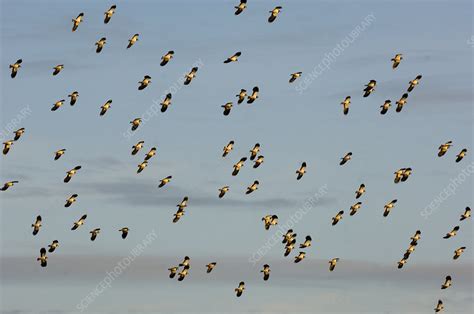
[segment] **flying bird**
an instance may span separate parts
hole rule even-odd
[[[41,248],[40,251],[40,257],[37,258],[37,261],[41,261],[40,262],[41,267],[46,267],[47,265],[47,261],[48,257],[46,255],[46,250],[45,248]]]
[[[414,235],[410,239],[412,240],[410,244],[411,245],[416,245],[419,240],[420,240],[421,236],[421,231],[419,230],[417,230]]]
[[[292,83],[302,75],[302,72],[296,72],[294,73],[293,73],[289,76],[291,76],[289,80],[289,83]]]
[[[402,267],[407,263],[407,259],[406,258],[402,258],[398,263],[398,269],[404,268]]]
[[[438,302],[436,308],[433,310],[437,313],[443,310],[444,310],[444,306],[442,300],[438,300]]]
[[[355,193],[356,195],[356,199],[358,199],[365,193],[366,189],[365,184],[361,184],[358,189]]]
[[[359,209],[360,209],[362,204],[361,202],[358,202],[356,203],[350,207],[350,214],[349,212],[350,216],[351,216],[355,215]]]
[[[145,75],[142,81],[139,81],[138,84],[140,84],[138,88],[138,90],[142,90],[146,88],[151,82],[151,77],[149,75]]]
[[[74,106],[77,101],[78,97],[79,97],[79,93],[76,91],[75,91],[68,95],[68,96],[70,99],[70,105],[73,106]]]
[[[251,185],[247,187],[246,195],[247,194],[249,194],[253,192],[258,189],[259,183],[258,179],[257,181],[256,179]]]
[[[418,75],[415,79],[410,81],[409,83],[409,87],[408,87],[407,91],[410,92],[414,89],[414,87],[418,85],[422,77],[422,75]]]
[[[245,289],[245,284],[242,280],[239,284],[239,286],[233,290],[236,292],[236,296],[239,297],[240,297]]]
[[[71,230],[75,230],[77,229],[85,223],[85,219],[87,218],[87,214],[84,214],[78,221],[74,222],[73,227],[72,226]]]
[[[238,97],[238,104],[240,104],[244,101],[247,96],[247,91],[245,89],[241,89],[241,90],[238,95],[235,96]]]
[[[4,183],[4,184],[2,188],[0,188],[0,191],[5,191],[15,184],[19,182],[20,181],[11,181]]]
[[[116,5],[112,5],[106,12],[104,12],[105,17],[104,18],[104,24],[110,23],[109,22],[111,18],[115,12],[116,8]]]
[[[233,105],[232,102],[229,102],[225,104],[220,107],[224,108],[223,114],[224,116],[228,116],[231,111]]]
[[[179,267],[172,267],[167,269],[170,271],[169,278],[174,278],[176,274],[179,269]]]
[[[341,102],[341,104],[343,107],[343,114],[346,115],[349,113],[349,108],[351,101],[351,96],[347,96],[343,102]]]
[[[381,112],[379,112],[383,115],[386,114],[389,109],[391,106],[391,100],[387,99],[388,100],[385,100],[384,104],[379,107],[382,108]]]
[[[160,66],[164,66],[172,59],[174,55],[174,51],[170,50],[172,51],[168,51],[163,57],[162,55]]]
[[[383,216],[386,217],[388,216],[392,208],[394,208],[395,204],[396,202],[397,204],[397,199],[395,199],[385,205],[384,206],[384,211]]]
[[[234,14],[237,15],[238,15],[244,11],[246,9],[247,5],[247,0],[241,0],[239,5],[234,7],[236,10]]]
[[[456,162],[459,162],[466,156],[467,150],[465,147],[464,149],[462,149],[460,153],[456,156],[457,158],[456,157]]]
[[[67,208],[71,206],[75,201],[76,203],[76,199],[78,196],[78,194],[72,194],[66,201],[65,205],[63,205]]]
[[[336,265],[339,260],[339,258],[334,258],[330,260],[329,263],[329,270],[332,271],[334,270]]]
[[[234,169],[232,173],[232,176],[236,176],[239,172],[241,168],[244,164],[244,163],[247,159],[247,157],[242,157],[240,160],[240,161],[235,164],[234,163],[233,169]]]
[[[112,99],[109,99],[105,104],[101,106],[100,116],[106,115],[105,114],[109,109],[110,108],[112,103]]]
[[[129,232],[129,228],[128,227],[124,227],[118,230],[119,231],[123,234],[121,234],[122,239],[126,239],[126,236],[127,238]]]
[[[56,101],[51,109],[51,111],[55,111],[61,107],[65,101],[63,98],[62,100]]]
[[[299,252],[299,253],[296,257],[295,255],[294,263],[298,263],[304,259],[306,254],[305,252]]]
[[[261,156],[258,156],[256,160],[254,162],[253,168],[258,168],[264,161],[264,156],[260,155]]]
[[[14,64],[10,64],[9,67],[11,70],[11,77],[12,79],[15,78],[18,72],[18,71],[21,67],[22,59],[18,59]]]
[[[348,162],[350,159],[351,161],[352,156],[352,152],[348,152],[345,156],[341,158],[340,164],[341,166]]]
[[[189,266],[185,266],[182,270],[182,271],[178,273],[178,281],[183,281],[185,278],[189,273]]]
[[[139,164],[138,165],[137,174],[141,173],[147,166],[148,165],[148,161],[145,160]]]
[[[296,234],[294,234],[292,229],[289,229],[283,236],[282,244],[283,243],[287,243],[289,242],[296,237]]]
[[[305,237],[305,241],[304,242],[300,244],[299,248],[306,248],[311,246],[311,242],[312,240],[311,235],[310,237],[309,235]]]
[[[263,273],[263,277],[264,281],[267,281],[269,279],[271,270],[270,271],[270,266],[267,264],[266,263],[263,267],[263,269],[259,272]]]
[[[401,54],[396,54],[394,58],[391,59],[392,63],[393,61],[392,68],[392,69],[396,69],[400,63],[403,58],[402,56],[404,55]]]
[[[58,160],[59,158],[65,154],[66,150],[67,149],[61,149],[57,151],[56,150],[54,160]]]
[[[223,153],[222,157],[226,157],[232,150],[233,148],[234,142],[232,139],[223,149]]]
[[[81,12],[75,19],[72,19],[73,24],[72,31],[73,32],[75,32],[77,29],[80,23],[83,21],[84,13]]]
[[[460,221],[462,221],[471,217],[471,211],[470,207],[466,207],[464,212],[461,216]]]
[[[152,158],[152,157],[156,155],[156,149],[157,151],[156,147],[152,147],[149,151],[145,156],[144,160],[147,161]]]
[[[171,181],[172,177],[171,175],[169,176],[168,176],[160,180],[160,183],[158,187],[160,188],[164,186]]]
[[[259,96],[259,89],[256,85],[252,90],[252,94],[247,96],[247,104],[252,104]]]
[[[339,211],[336,215],[337,216],[332,217],[332,225],[335,226],[343,217],[344,211],[343,210]]]
[[[3,154],[5,155],[9,152],[11,147],[14,143],[14,141],[12,140],[8,140],[10,141],[3,142],[4,147],[3,150]]]
[[[407,180],[412,173],[413,172],[412,168],[408,167],[410,168],[405,168],[403,169],[401,181],[404,182]]]
[[[181,209],[178,209],[176,213],[174,214],[173,223],[177,223],[180,219],[183,215],[184,217],[185,211]]]
[[[190,258],[189,256],[185,256],[182,263],[179,264],[179,266],[188,267],[190,266]]]
[[[132,146],[132,150],[133,149],[131,153],[132,155],[136,155],[143,147],[144,143],[144,141],[139,141],[138,143]]]
[[[447,275],[449,276],[446,276],[445,281],[441,286],[441,290],[442,288],[443,290],[449,288],[452,284],[452,280],[451,276]]]
[[[241,56],[241,52],[239,52],[241,51],[237,52],[233,55],[225,60],[224,63],[226,63],[237,62],[239,57]]]
[[[306,168],[307,166],[306,162],[303,162],[300,167],[300,168],[296,170],[297,178],[297,180],[300,180],[306,172]]]
[[[408,94],[406,93],[404,93],[400,99],[396,102],[397,105],[396,112],[401,112],[403,108],[403,107],[407,102]]]
[[[54,252],[59,245],[59,244],[58,240],[54,240],[49,246],[48,244],[49,249],[48,252],[50,253]]]
[[[216,262],[213,262],[206,265],[207,270],[205,271],[208,273],[209,273],[215,268],[216,264]]]
[[[456,226],[442,238],[447,239],[448,239],[452,237],[456,236],[457,233],[460,228],[459,226]]]
[[[449,141],[444,144],[440,145],[438,149],[439,150],[438,155],[438,157],[441,157],[445,155],[445,154],[452,145],[452,141]]]
[[[76,166],[76,167],[68,171],[67,171],[66,175],[67,174],[63,181],[65,182],[63,183],[68,183],[71,179],[77,172],[79,170],[83,167],[80,166]]]
[[[129,42],[127,48],[128,49],[132,47],[139,39],[139,34],[135,34],[127,41]]]
[[[269,230],[269,228],[273,225],[277,225],[278,223],[278,216],[276,215],[266,215],[261,219],[264,223],[265,230]]]
[[[249,151],[251,153],[250,158],[250,160],[254,160],[258,153],[259,153],[260,149],[260,145],[261,144],[257,143],[253,146],[255,147]]]
[[[182,201],[178,204],[176,206],[179,210],[183,210],[187,207],[189,199],[188,196],[185,196]]]
[[[102,38],[98,40],[95,44],[97,46],[96,49],[96,53],[100,53],[101,52],[103,48],[106,43],[106,37],[102,37]]]
[[[367,97],[373,92],[374,92],[376,85],[376,80],[370,80],[368,84],[366,84],[364,89],[364,93],[363,97]]]
[[[170,93],[168,93],[165,97],[165,99],[160,103],[161,107],[161,112],[166,112],[167,108],[171,105],[172,94]]]
[[[53,67],[54,72],[53,70],[53,76],[56,76],[57,75],[63,70],[64,66],[63,64],[58,64],[60,65],[56,65],[55,67]]]
[[[128,123],[132,124],[131,129],[133,131],[135,131],[140,125],[142,121],[142,119],[140,118],[136,118]]]
[[[268,19],[269,24],[270,23],[274,22],[277,17],[279,14],[282,8],[281,6],[277,6],[272,10],[268,12],[271,13],[271,14]]]
[[[97,236],[100,232],[100,228],[96,228],[89,232],[91,234],[91,236],[90,240],[93,241],[95,240]]]
[[[229,190],[230,189],[229,186],[223,186],[223,187],[219,189],[219,193],[218,197],[220,198],[224,197],[224,196]]]
[[[196,76],[197,70],[198,72],[198,67],[193,67],[189,73],[185,75],[185,78],[184,85],[189,85],[191,82]]]
[[[36,220],[31,226],[33,229],[33,235],[37,235],[42,225],[42,218],[39,214],[36,218]]]
[[[453,259],[456,260],[459,258],[466,248],[467,247],[462,246],[464,247],[461,247],[455,250],[454,253]]]

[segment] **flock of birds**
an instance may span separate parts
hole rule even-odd
[[[264,156],[260,154],[260,144],[256,143],[250,151],[250,157],[243,157],[233,165],[232,176],[236,176],[249,158],[254,163],[252,168],[257,168],[264,163]],[[169,267],[169,277],[173,278],[178,274],[178,281],[182,281],[189,273],[191,259],[187,255],[178,266]],[[407,103],[408,96],[420,82],[423,75],[419,75],[409,82],[407,90],[396,103],[396,112],[400,112]],[[421,231],[417,230],[415,234],[410,238],[411,242],[403,257],[398,263],[398,269],[403,268],[414,251],[421,237]],[[297,234],[290,228],[283,236],[284,256],[289,256],[295,247]],[[259,88],[254,86],[250,95],[244,88],[236,95],[238,104],[242,103],[246,98],[249,105],[259,98]],[[25,134],[25,128],[20,128],[14,132],[14,138],[3,143],[3,154],[7,155],[13,146]],[[408,167],[400,169],[394,172],[394,184],[407,181],[414,170]],[[172,221],[176,224],[184,215],[189,199],[186,195],[177,206],[177,210]],[[138,166],[137,173],[141,173],[147,166],[149,161],[156,153],[156,148],[152,147]],[[266,215],[262,220],[266,231],[278,224],[278,215]],[[370,80],[363,90],[363,97],[368,97],[374,92],[377,85],[376,80]],[[23,61],[20,59],[10,65],[11,78],[17,77]],[[189,85],[196,76],[199,67],[194,67],[184,78],[183,85]],[[278,6],[269,12],[268,22],[272,24],[276,20],[283,7]],[[42,247],[40,251],[40,255],[37,259],[42,267],[46,267],[48,259],[46,248]],[[81,168],[80,164],[65,173],[64,183],[68,183]],[[452,142],[448,141],[438,147],[438,157],[444,156],[452,146]],[[387,203],[383,209],[383,216],[387,217],[396,205],[397,198]],[[35,221],[31,226],[33,230],[33,235],[37,235],[42,225],[42,216],[37,216]],[[84,20],[84,13],[81,13],[73,20],[72,32],[77,31],[80,25]],[[296,180],[301,180],[306,173],[307,165],[304,161],[296,171]],[[109,23],[117,8],[114,4],[104,14],[104,24]],[[165,112],[171,104],[172,96],[170,92],[161,103],[161,112]],[[352,96],[347,96],[341,103],[344,115],[348,114]],[[71,230],[76,230],[85,224],[87,215],[85,214],[73,223]],[[150,75],[146,75],[139,83],[138,90],[143,90],[152,82]],[[160,66],[164,66],[171,61],[174,55],[174,51],[170,51],[161,58]],[[391,60],[394,71],[399,66],[403,59],[403,54],[396,54]],[[96,53],[100,53],[107,42],[106,36],[95,42]],[[235,15],[241,14],[247,7],[247,0],[242,0],[235,8]],[[312,237],[308,234],[303,242],[299,244],[299,249],[303,250],[311,246]],[[222,158],[227,157],[233,149],[234,141],[230,141],[223,149]],[[271,270],[269,264],[264,264],[261,272],[265,281],[269,279]],[[240,51],[225,59],[224,64],[237,62],[242,53]],[[246,194],[254,193],[258,188],[260,182],[256,180],[247,187]],[[111,107],[112,100],[108,100],[100,109],[100,116],[104,116]],[[144,147],[144,141],[140,141],[132,147],[131,155],[135,155]],[[356,201],[366,193],[365,185],[361,184],[355,192]],[[454,238],[461,227],[457,225],[445,235],[444,239]],[[331,220],[334,227],[344,216],[344,210],[340,210]],[[363,204],[359,201],[350,207],[350,216],[355,215]],[[73,193],[66,201],[64,207],[71,207],[79,196]],[[139,41],[139,34],[134,34],[128,41],[127,50]],[[80,93],[75,91],[68,95],[72,107],[77,101]],[[382,115],[387,113],[391,105],[391,101],[387,100],[380,106]],[[471,218],[471,209],[467,207],[461,215],[460,222]],[[301,251],[294,256],[294,263],[300,263],[305,257],[307,252]],[[137,118],[130,121],[132,131],[137,130],[141,123],[141,118]],[[14,180],[5,183],[0,190],[5,192],[19,182]],[[440,289],[448,289],[452,284],[452,278],[448,274]],[[237,297],[241,296],[245,289],[245,283],[241,281],[235,291]],[[467,247],[463,246],[455,249],[453,259],[457,260]],[[231,101],[222,106],[225,116],[229,115],[233,106]],[[59,240],[54,240],[48,247],[48,252],[53,253],[59,246]],[[62,99],[54,103],[50,111],[55,111],[61,108],[66,100]],[[340,166],[344,165],[352,159],[352,152],[348,152],[340,161]],[[463,148],[456,156],[455,162],[460,162],[466,155],[467,149]],[[63,63],[53,67],[53,76],[59,75],[64,68]],[[218,197],[222,199],[229,190],[229,186],[223,186],[218,191]],[[158,187],[162,188],[172,180],[171,175],[160,180]],[[64,148],[54,152],[54,161],[60,158],[67,152]],[[94,241],[100,233],[100,228],[96,228],[90,231],[91,236],[90,240]],[[129,227],[124,227],[118,230],[121,234],[122,239],[126,239],[129,232]],[[301,76],[302,72],[291,73],[289,83],[293,83]],[[334,271],[339,258],[329,260],[329,271]],[[206,265],[207,273],[211,273],[216,266],[216,261]],[[444,309],[443,301],[439,300],[434,311],[438,312]]]

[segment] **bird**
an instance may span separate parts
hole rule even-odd
[[[344,100],[345,101],[341,102],[341,105],[343,105],[343,114],[346,115],[349,113],[349,108],[351,101],[351,96],[347,96]]]
[[[171,181],[172,177],[171,175],[169,176],[168,176],[160,180],[160,183],[158,187],[160,188],[164,186]]]
[[[261,156],[258,156],[256,160],[254,162],[253,168],[258,168],[264,161],[264,156],[260,155]]]
[[[350,207],[350,216],[352,216],[356,214],[359,209],[360,209],[362,204],[361,202],[358,202],[356,203]]]
[[[56,101],[51,109],[51,111],[55,111],[61,107],[65,101],[63,98],[62,100]]]
[[[138,143],[132,146],[132,150],[133,149],[131,153],[132,155],[136,155],[143,147],[144,143],[144,141],[139,141]]]
[[[223,149],[223,153],[222,157],[224,158],[225,157],[231,152],[233,148],[234,142],[232,139]]]
[[[401,54],[397,54],[390,60],[394,63],[392,65],[392,69],[396,69],[400,63],[403,58],[403,55]]]
[[[299,169],[296,170],[297,178],[297,180],[300,180],[306,172],[306,168],[307,166],[306,162],[302,162],[302,163]]]
[[[156,147],[152,147],[146,155],[145,154],[144,160],[147,161],[152,158],[152,157],[156,155],[156,149],[157,151]]]
[[[402,258],[398,263],[398,269],[404,268],[402,267],[407,263],[407,259],[406,258]]]
[[[223,114],[224,116],[228,116],[230,112],[233,105],[232,102],[228,102],[220,107],[224,108]]]
[[[383,115],[386,114],[389,109],[391,106],[391,100],[387,99],[388,100],[385,100],[384,104],[379,107],[382,108],[381,112],[379,112]]]
[[[74,222],[73,227],[72,226],[71,230],[75,230],[77,229],[85,223],[85,219],[87,218],[87,214],[84,214],[78,221]]]
[[[102,37],[102,38],[98,40],[95,44],[97,46],[96,49],[96,53],[100,53],[101,52],[103,48],[106,43],[106,37]]]
[[[124,227],[118,230],[119,231],[123,234],[121,234],[122,239],[126,239],[126,236],[127,238],[129,232],[129,228],[128,227]]]
[[[410,245],[406,251],[406,252],[408,255],[414,252],[416,248],[417,243],[413,243],[415,244],[410,244]]]
[[[134,131],[139,127],[142,121],[142,119],[140,118],[136,118],[128,123],[132,124],[131,130]]]
[[[177,266],[169,268],[167,269],[170,271],[169,278],[174,278],[179,268],[180,267],[175,267]]]
[[[139,81],[138,84],[140,84],[138,88],[138,90],[142,90],[146,88],[151,82],[151,77],[149,75],[145,75],[142,81]]]
[[[54,72],[53,70],[53,76],[56,76],[57,75],[63,70],[64,66],[63,64],[58,64],[60,65],[56,65],[55,67],[53,67]]]
[[[240,4],[239,5],[234,7],[236,10],[234,14],[237,15],[239,15],[241,13],[246,9],[247,5],[247,0],[240,0]]]
[[[441,290],[442,288],[443,290],[448,288],[452,285],[451,280],[452,280],[451,276],[447,275],[449,276],[446,276],[445,281],[441,286]]]
[[[189,273],[189,266],[185,266],[182,270],[182,271],[178,273],[178,281],[181,281],[185,279],[185,278]]]
[[[298,263],[304,259],[306,254],[305,252],[299,252],[299,253],[296,257],[295,255],[294,263]]]
[[[46,250],[45,248],[41,248],[40,251],[40,257],[37,258],[37,261],[41,261],[40,262],[41,267],[46,267],[47,265],[47,261],[48,257],[46,255]]]
[[[289,80],[289,83],[292,83],[302,75],[302,72],[296,72],[294,73],[293,73],[289,76],[291,76]]]
[[[172,95],[173,94],[169,93],[165,96],[165,99],[160,103],[161,107],[161,112],[165,112],[167,109],[171,104]]]
[[[270,226],[279,224],[278,223],[278,216],[276,215],[266,215],[261,219],[264,223],[265,230],[269,230]]]
[[[421,237],[421,231],[419,230],[417,230],[414,235],[410,239],[412,240],[410,244],[413,245],[417,244],[417,243]]]
[[[397,199],[395,199],[385,205],[384,206],[384,211],[383,216],[386,217],[388,216],[392,208],[394,208],[395,204],[396,202],[397,204]]]
[[[281,6],[277,6],[272,10],[268,12],[271,13],[271,14],[268,19],[269,24],[270,23],[274,22],[277,17],[279,14],[282,8]]]
[[[284,255],[285,257],[288,256],[295,247],[296,243],[296,238],[292,238],[291,240],[286,243],[285,247],[285,251]]]
[[[162,55],[160,66],[164,66],[172,59],[174,55],[174,51],[170,50],[172,51],[168,51],[163,57]]]
[[[179,266],[181,266],[185,267],[190,266],[190,258],[189,256],[185,256],[182,263],[179,264]]]
[[[180,210],[184,210],[184,208],[186,208],[188,204],[189,199],[188,196],[185,196],[182,201],[178,204],[175,206]]]
[[[435,309],[433,310],[437,313],[443,310],[444,310],[444,306],[442,300],[438,300],[438,302]]]
[[[100,116],[106,115],[105,114],[111,106],[112,102],[112,99],[109,99],[105,104],[101,106]]]
[[[3,150],[3,154],[6,155],[10,150],[10,149],[14,142],[13,140],[9,140],[5,142],[3,142],[4,147]]]
[[[343,217],[344,211],[343,210],[339,211],[336,215],[337,216],[332,217],[332,225],[335,226]]]
[[[54,252],[59,245],[59,244],[58,240],[53,240],[53,241],[49,246],[48,244],[49,250],[47,251],[51,253]]]
[[[72,19],[73,24],[72,31],[73,32],[75,32],[77,29],[80,23],[83,21],[84,13],[81,12],[75,19]]]
[[[146,161],[144,161],[139,164],[138,165],[137,174],[141,173],[147,166],[148,165],[148,161],[144,160]]]
[[[355,192],[356,196],[356,199],[358,199],[365,193],[366,189],[365,184],[362,183],[359,187],[357,191]]]
[[[407,92],[411,92],[414,88],[414,87],[418,85],[422,77],[422,75],[417,75],[415,79],[410,81],[409,84],[409,88],[408,86]]]
[[[100,232],[100,228],[96,228],[89,232],[91,235],[91,239],[89,240],[93,241],[95,240],[97,236]]]
[[[104,24],[110,23],[109,22],[111,18],[115,12],[116,8],[116,5],[112,5],[106,12],[104,12],[105,17],[104,18]]]
[[[240,104],[244,101],[247,96],[247,91],[245,89],[241,89],[241,91],[235,96],[238,97],[238,102],[236,103]]]
[[[304,242],[300,244],[299,248],[306,248],[311,246],[311,242],[312,240],[311,235],[310,237],[309,235],[305,237],[305,241]]]
[[[239,297],[240,297],[245,289],[245,284],[242,280],[239,284],[239,286],[233,290],[236,292],[236,296]]]
[[[251,153],[250,158],[250,160],[254,160],[258,153],[259,153],[260,149],[260,145],[261,144],[257,143],[253,146],[255,147],[249,151]]]
[[[403,175],[405,168],[402,168],[393,173],[395,174],[394,183],[399,183],[403,176]]]
[[[441,157],[445,155],[445,154],[452,145],[452,141],[449,141],[439,146],[438,151],[439,149],[438,156],[439,157]]]
[[[229,186],[224,186],[218,190],[219,192],[219,193],[218,197],[220,198],[224,197],[224,196],[229,190],[230,189]]]
[[[237,52],[233,55],[225,60],[224,63],[226,63],[237,62],[239,57],[241,56],[241,52],[239,51]]]
[[[408,167],[410,168],[404,168],[404,172],[403,170],[402,175],[401,181],[404,182],[405,182],[412,173],[413,172],[412,168]]]
[[[408,94],[406,93],[404,93],[400,99],[396,102],[397,105],[396,112],[401,112],[403,108],[403,107],[407,102]]]
[[[209,273],[215,268],[216,264],[216,262],[211,262],[213,263],[210,263],[206,265],[207,269],[207,271],[205,272]]]
[[[80,166],[77,166],[72,169],[68,171],[67,171],[66,175],[67,174],[63,181],[65,182],[63,183],[68,183],[71,179],[77,172],[79,170],[83,167]]]
[[[352,156],[352,152],[348,152],[343,158],[342,156],[340,163],[339,163],[341,166],[348,162],[350,159],[351,161]]]
[[[465,220],[466,219],[471,217],[471,211],[470,207],[466,207],[464,213],[461,215],[460,220],[461,221]]]
[[[252,90],[252,94],[247,96],[247,104],[252,104],[259,96],[259,89],[256,85]]]
[[[339,258],[334,258],[329,261],[330,267],[329,265],[329,270],[332,271],[334,270],[336,265],[339,260]]]
[[[459,226],[456,226],[442,238],[447,239],[448,239],[452,237],[456,236],[457,232],[460,228]]]
[[[128,41],[129,42],[127,48],[127,49],[131,48],[139,39],[139,34],[137,33],[138,34],[134,34]]]
[[[58,160],[59,158],[65,154],[66,150],[67,149],[61,149],[57,151],[56,150],[54,160]]]
[[[79,93],[76,91],[75,91],[68,95],[68,96],[70,99],[70,105],[73,106],[74,106],[77,101],[78,96],[79,98]]]
[[[270,271],[270,266],[267,264],[266,263],[263,267],[263,269],[259,272],[263,273],[263,277],[264,281],[267,281],[269,279],[271,270]]]
[[[198,72],[198,67],[193,67],[189,73],[185,75],[185,78],[184,85],[189,85],[191,82],[196,76],[197,70]]]
[[[244,163],[247,159],[247,157],[242,157],[235,165],[234,163],[233,169],[234,169],[232,173],[232,176],[236,176],[239,172],[241,168],[244,164]]]
[[[17,74],[19,69],[21,68],[22,60],[23,59],[18,59],[14,64],[10,64],[9,67],[11,70],[11,77],[12,79],[16,77]]]
[[[364,89],[364,93],[363,97],[367,97],[373,92],[374,92],[376,85],[376,80],[370,80],[368,84],[366,84]]]
[[[68,207],[69,207],[75,202],[77,197],[78,197],[78,194],[72,194],[66,201],[65,205],[63,206]]]
[[[173,223],[177,223],[182,216],[184,216],[185,212],[184,210],[180,209],[179,208],[175,214],[174,213]]]
[[[463,246],[459,248],[454,251],[454,254],[453,259],[456,260],[459,258],[466,248],[466,247]]]
[[[297,234],[292,232],[294,231],[291,229],[289,229],[283,236],[282,244],[283,243],[288,243],[295,239]]]
[[[4,184],[2,188],[0,188],[0,191],[5,191],[12,186],[17,183],[19,183],[19,181],[11,181],[4,183]]]
[[[258,179],[257,181],[256,179],[251,185],[247,187],[246,195],[247,194],[249,194],[253,192],[258,189],[259,183]]]
[[[42,218],[39,214],[36,218],[36,220],[31,226],[33,229],[33,235],[37,235],[42,225]]]
[[[463,148],[459,154],[457,154],[456,159],[457,164],[459,162],[466,156],[467,150],[465,147],[464,150]]]

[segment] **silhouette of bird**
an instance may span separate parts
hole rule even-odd
[[[16,77],[17,74],[19,69],[21,68],[22,60],[23,59],[18,59],[14,64],[10,64],[9,67],[11,70],[11,77],[12,79]]]

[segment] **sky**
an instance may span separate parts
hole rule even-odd
[[[25,134],[0,161],[0,183],[18,179],[19,183],[0,195],[0,309],[6,313],[79,313],[78,304],[139,244],[147,244],[115,280],[84,309],[88,313],[204,312],[411,313],[431,313],[440,298],[449,313],[472,313],[473,304],[473,232],[471,220],[458,221],[466,206],[472,207],[473,140],[472,77],[474,40],[471,1],[310,1],[248,1],[248,8],[238,17],[233,13],[238,1],[58,1],[1,1],[1,107],[0,122],[2,142],[13,136],[11,129],[26,128]],[[294,254],[283,258],[284,246],[270,239],[291,222],[299,243],[309,234],[314,241],[302,263],[293,264]],[[258,142],[266,161],[256,170],[248,160],[237,177],[231,175],[233,165]],[[168,268],[177,264],[187,255],[191,257],[190,275],[182,282],[168,279]],[[419,244],[402,271],[395,268],[416,229],[423,231]],[[395,113],[395,104],[418,73],[424,75],[400,114]],[[358,36],[321,71],[315,72],[333,50],[357,28]],[[48,267],[42,269],[35,260],[40,250],[57,238],[61,246],[49,256]],[[256,85],[260,90],[259,99],[251,105],[235,103],[241,87],[249,91]],[[360,211],[352,217],[347,214],[361,182],[367,186]],[[186,215],[176,224],[171,223],[174,211],[184,196],[190,197]],[[80,96],[74,107],[67,103],[52,113],[53,104],[77,89]],[[402,167],[414,168],[408,182],[393,184],[393,172]],[[157,154],[141,174],[136,174],[137,166],[151,147],[157,147]],[[169,91],[173,93],[172,104],[166,112],[149,115]],[[261,218],[269,213],[279,216],[279,225],[265,231]],[[20,58],[24,59],[16,79],[10,79],[8,65]],[[184,74],[197,64],[199,71],[190,85],[183,86]],[[443,158],[437,157],[437,146],[451,139],[453,146]],[[363,99],[363,86],[373,79],[377,80],[376,92]],[[274,23],[267,23],[268,11],[279,5],[284,8]],[[32,236],[30,226],[40,214],[44,225],[37,236]],[[62,182],[66,172],[79,164],[82,168],[67,185]],[[399,200],[387,219],[382,216],[384,204],[395,198]],[[117,11],[108,24],[103,24],[103,12],[116,3]],[[72,21],[81,11],[86,15],[77,32],[71,32]],[[340,103],[348,95],[353,98],[348,116],[343,115]],[[151,75],[153,81],[143,92],[136,89],[144,75]],[[69,227],[84,214],[89,215],[84,226],[73,232]],[[295,171],[304,160],[308,166],[306,175],[297,182]],[[453,287],[443,291],[438,288],[448,273],[453,277]],[[246,281],[245,295],[237,299],[233,291],[240,281]],[[263,281],[259,270],[268,263],[272,270],[269,282]],[[159,65],[161,56],[174,49],[174,57],[164,68]],[[456,238],[445,240],[441,238],[456,225],[462,226]],[[136,132],[130,132],[130,121],[141,116],[145,120]],[[102,37],[108,38],[102,53],[96,55],[94,43]],[[452,261],[453,250],[464,245],[468,249],[458,261]],[[393,71],[390,60],[397,53],[403,53],[403,62]],[[222,159],[222,148],[231,140],[235,141],[234,151]],[[341,209],[347,213],[336,226],[331,226],[331,218]],[[328,272],[327,261],[335,256],[341,258],[334,272]],[[259,190],[247,196],[244,191],[255,180],[260,180]],[[237,63],[222,64],[235,51],[243,52]],[[229,116],[223,116],[221,105],[231,101],[235,104]],[[137,32],[141,38],[131,49],[125,49],[129,38]],[[79,194],[77,202],[65,209],[64,201],[73,193]],[[109,99],[113,100],[111,109],[101,118],[100,107]],[[394,105],[385,116],[379,107],[389,98]],[[454,161],[461,148],[468,148],[468,155],[459,164]],[[340,158],[350,151],[354,157],[345,166],[339,166]],[[132,157],[132,146],[143,139],[144,149]],[[222,200],[217,197],[219,187],[230,185],[230,190]],[[159,179],[172,175],[171,183],[158,190]],[[89,230],[102,228],[95,242],[89,241]],[[66,66],[58,76],[52,76],[52,68],[59,63]],[[129,237],[122,241],[118,228],[130,227]],[[291,72],[304,72],[296,82],[288,84]],[[54,151],[66,147],[67,153],[55,162]],[[205,264],[218,262],[212,274],[205,274]],[[157,235],[147,242],[151,232]]]

